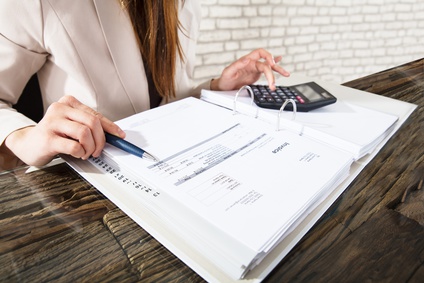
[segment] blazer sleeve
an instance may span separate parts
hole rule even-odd
[[[24,88],[31,76],[39,70],[46,60],[47,54],[42,45],[42,8],[39,0],[24,1],[6,0],[0,1],[0,146],[9,134],[18,129],[33,125],[36,123],[13,109],[12,105],[16,104]],[[0,170],[12,168],[23,163],[15,156],[10,154],[8,151],[4,152],[4,148],[0,147]]]
[[[4,143],[4,139],[12,132],[20,128],[36,124],[32,121],[13,109],[12,105],[16,104],[24,88],[31,76],[39,70],[45,62],[48,55],[42,44],[43,32],[42,8],[39,1],[26,1],[2,0],[0,3],[0,144]]]

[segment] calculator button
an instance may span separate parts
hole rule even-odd
[[[303,97],[297,96],[296,99],[302,104],[306,103],[305,102],[302,98]]]

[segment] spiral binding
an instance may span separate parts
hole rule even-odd
[[[290,102],[293,106],[292,114],[293,113],[291,120],[295,120],[296,115],[297,111],[297,107],[296,102],[292,99],[287,99],[283,104],[279,110],[277,117],[276,127],[276,131],[280,131],[280,126],[281,114],[282,112],[288,104]],[[240,92],[244,91],[242,90],[246,90],[248,91],[251,98],[251,105],[255,104],[254,103],[254,96],[253,91],[250,86],[246,85],[243,85],[237,92],[234,99],[233,104],[233,114],[237,114],[237,107],[236,109],[237,104],[237,100],[239,96]],[[259,107],[256,107],[256,113],[255,118],[257,118],[259,114]],[[298,135],[302,135],[303,131],[303,125],[301,125],[301,129]]]
[[[237,112],[236,108],[238,96],[239,96],[240,92],[246,89],[249,93],[251,98],[251,105],[255,104],[254,103],[254,95],[252,90],[250,86],[246,85],[245,85],[239,89],[236,94],[233,103],[233,114],[236,114]],[[255,117],[256,119],[258,116],[259,110],[257,107]]]
[[[276,129],[278,131],[280,130],[280,126],[281,114],[282,112],[288,104],[289,103],[291,103],[293,106],[292,116],[291,120],[295,120],[296,115],[297,111],[297,106],[294,100],[292,99],[287,99],[283,104],[279,110],[277,118]]]

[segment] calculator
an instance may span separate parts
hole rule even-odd
[[[255,104],[263,108],[276,109],[280,109],[284,102],[288,99],[295,100],[297,111],[302,112],[306,112],[335,103],[337,99],[330,93],[315,82],[309,82],[291,86],[276,86],[276,90],[272,91],[270,90],[269,86],[257,84],[249,85],[253,92],[254,100]],[[289,102],[283,110],[293,111],[293,105]]]

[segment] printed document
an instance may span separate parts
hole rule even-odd
[[[248,265],[259,254],[266,254],[308,211],[329,194],[334,187],[346,178],[353,159],[349,153],[338,150],[319,142],[313,141],[290,131],[277,131],[271,126],[249,116],[234,114],[230,111],[194,98],[188,98],[145,113],[141,113],[118,122],[127,133],[127,139],[159,158],[159,162],[144,160],[121,151],[111,146],[105,147],[105,154],[119,165],[121,169],[141,178],[153,187],[168,195],[230,238],[236,239],[251,252],[242,264]],[[207,234],[201,237],[209,238],[212,236]],[[174,220],[178,221],[178,215],[174,215]]]

